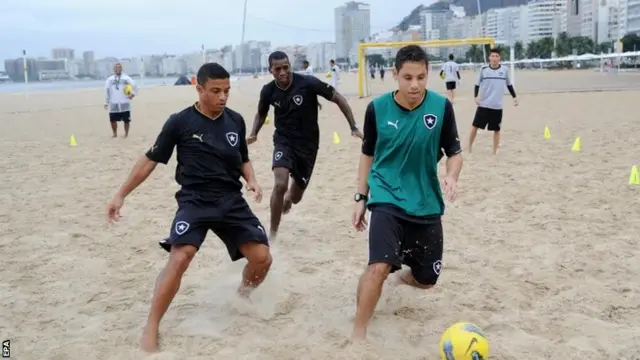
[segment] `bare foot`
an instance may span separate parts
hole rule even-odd
[[[128,134],[126,134],[122,137],[125,139],[128,138]]]
[[[292,207],[292,202],[287,192],[285,195],[283,205],[283,214],[288,214],[290,211]]]
[[[113,134],[112,137],[113,138],[117,138],[117,134]]]
[[[243,286],[242,285],[238,288],[237,292],[238,296],[242,299],[251,303],[250,296],[254,289],[253,287]]]
[[[142,337],[140,341],[140,348],[144,351],[148,353],[153,353],[157,352],[158,348],[158,334],[157,330],[149,329],[149,327],[145,326]]]
[[[358,329],[354,328],[352,335],[352,339],[354,343],[362,343],[366,341],[366,328],[360,329]]]

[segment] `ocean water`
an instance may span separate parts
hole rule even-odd
[[[103,88],[105,84],[105,80],[60,80],[62,81],[38,82],[30,82],[28,85],[28,92],[46,92],[93,88]],[[145,77],[143,82],[140,78],[133,78],[139,87],[153,86],[172,85],[177,81],[178,77],[153,78]],[[0,83],[0,93],[20,93],[25,92],[25,83]],[[237,80],[237,76],[232,77],[232,81]]]

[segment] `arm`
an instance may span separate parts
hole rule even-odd
[[[516,98],[516,93],[510,78],[509,69],[505,67],[506,69],[506,82],[507,88],[509,92],[514,99]]]
[[[127,196],[141,184],[143,183],[156,167],[158,163],[166,164],[171,157],[175,146],[177,145],[177,140],[179,136],[176,129],[176,119],[172,116],[166,122],[155,143],[147,152],[147,153],[138,160],[131,171],[127,179],[118,191],[117,196],[124,198]]]
[[[463,162],[462,155],[461,156],[462,149],[460,144],[454,110],[450,101],[446,99],[443,125],[440,137],[440,146],[446,155],[447,156],[446,165],[447,176],[452,178],[457,182],[460,174]]]
[[[109,78],[108,78],[105,83],[105,105],[110,103],[110,83]]]
[[[474,87],[474,97],[478,97],[479,93],[479,88],[481,83],[483,79],[483,70],[482,67],[479,73],[477,82],[475,86]]]
[[[256,182],[255,172],[249,157],[248,151],[248,147],[246,139],[246,127],[244,119],[240,116],[241,127],[239,139],[240,143],[239,146],[242,162],[243,163],[241,169],[243,177],[247,183],[252,183]]]
[[[362,147],[362,153],[359,160],[357,192],[367,196],[369,191],[368,180],[374,157],[376,143],[377,141],[377,134],[375,110],[373,103],[370,103],[367,108],[365,113],[364,128],[364,137]]]
[[[261,128],[264,124],[269,110],[269,94],[270,96],[269,87],[269,83],[262,88],[260,95],[257,112],[254,118],[254,122],[251,134],[251,136],[256,138]]]
[[[345,97],[336,91],[334,87],[314,77],[310,77],[309,79],[311,82],[311,87],[316,94],[317,95],[335,103],[339,107],[341,111],[344,115],[348,122],[351,130],[353,132],[358,130],[354,117],[352,110]]]

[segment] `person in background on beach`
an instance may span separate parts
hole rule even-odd
[[[138,90],[137,86],[131,77],[124,73],[122,65],[119,63],[114,64],[114,73],[107,78],[105,86],[105,102],[104,107],[109,113],[109,118],[114,139],[117,137],[118,122],[122,121],[124,124],[125,138],[128,137],[131,119],[131,101],[135,96]],[[128,85],[132,87],[133,91],[129,94],[125,94],[125,89]]]
[[[446,87],[447,95],[450,101],[453,102],[455,94],[454,94],[456,87],[457,82],[461,80],[459,70],[459,66],[454,60],[454,55],[450,54],[448,58],[449,60],[444,64],[442,69],[440,75],[444,79]]]
[[[455,200],[457,184],[463,162],[453,106],[447,98],[435,92],[426,90],[428,71],[428,58],[424,49],[416,45],[410,45],[400,49],[396,54],[394,74],[398,82],[398,90],[377,97],[367,106],[364,123],[364,137],[358,171],[358,183],[352,219],[352,224],[358,232],[367,229],[365,214],[369,209],[368,233],[369,253],[368,266],[360,279],[356,297],[357,307],[352,337],[357,341],[365,339],[368,325],[380,296],[385,280],[390,287],[402,284],[425,290],[436,285],[442,268],[443,234],[441,219],[445,208],[443,192],[450,202]],[[446,155],[446,173],[441,181],[438,176],[438,162],[443,151]],[[401,269],[406,264],[410,269]]]
[[[180,286],[182,277],[205,239],[207,233],[210,229],[222,240],[232,261],[247,258],[238,292],[241,297],[248,298],[252,291],[264,281],[272,262],[266,231],[243,197],[241,177],[245,179],[247,190],[253,192],[255,202],[259,202],[263,196],[248,154],[245,122],[240,114],[226,107],[230,89],[230,74],[218,63],[206,63],[198,70],[196,87],[199,99],[195,104],[169,117],[151,148],[135,164],[128,178],[107,206],[107,215],[110,222],[119,221],[125,198],[150,175],[159,163],[166,164],[177,147],[177,160],[176,181],[182,187],[175,195],[178,207],[168,238],[159,242],[160,246],[169,253],[168,261],[156,280],[151,307],[141,340],[141,348],[148,352],[156,352],[158,345],[158,332],[161,319],[169,307]]]
[[[499,147],[500,139],[501,124],[503,113],[503,101],[505,84],[513,99],[514,106],[518,106],[518,101],[515,90],[511,81],[508,68],[500,64],[500,50],[495,48],[490,50],[489,61],[489,65],[485,65],[481,68],[477,82],[474,88],[474,95],[476,104],[478,105],[472,125],[469,138],[468,152],[471,153],[473,144],[476,137],[478,129],[493,131],[493,145],[492,152],[495,156]]]
[[[271,197],[270,210],[271,214],[270,241],[275,241],[282,215],[288,213],[292,206],[300,202],[311,178],[319,146],[318,103],[318,95],[336,104],[347,119],[352,135],[359,138],[364,137],[357,126],[351,109],[346,99],[330,85],[313,76],[306,76],[293,73],[288,57],[284,52],[276,51],[269,55],[269,67],[274,79],[262,88],[253,127],[247,142],[251,144],[257,141],[258,134],[266,119],[270,106],[274,107],[275,118],[274,149],[272,167],[275,183]],[[289,176],[294,180],[289,187]]]
[[[380,66],[380,76],[381,82],[384,82],[384,78],[385,70],[384,64],[383,66]]]
[[[331,86],[337,91],[340,78],[339,74],[340,70],[339,66],[335,63],[335,60],[331,59],[330,62],[331,83]]]
[[[310,76],[312,76],[314,75],[314,71],[312,67],[310,65],[309,61],[305,60],[303,62],[303,70],[302,74]]]

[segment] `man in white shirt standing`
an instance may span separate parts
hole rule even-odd
[[[310,65],[309,61],[305,60],[303,62],[303,69],[302,74],[304,75],[313,76],[314,74],[313,68]]]
[[[339,74],[340,68],[336,65],[335,60],[331,59],[330,62],[331,82],[331,84],[337,92],[339,81]]]
[[[452,103],[454,100],[454,90],[455,92],[457,82],[461,79],[459,72],[459,66],[454,60],[454,55],[450,53],[449,59],[443,66],[440,76],[444,79],[446,86],[447,96]]]
[[[109,117],[114,138],[117,138],[117,122],[123,121],[125,133],[123,137],[128,138],[131,118],[131,101],[137,92],[137,86],[130,76],[122,72],[122,64],[116,63],[114,67],[114,73],[107,78],[105,86],[105,102],[104,107],[109,113]],[[132,92],[127,94],[126,90],[129,85]]]

